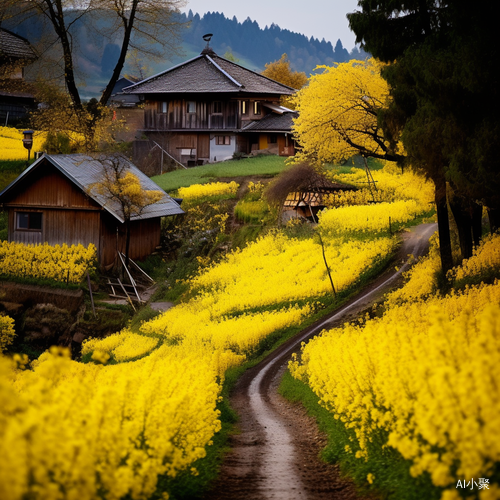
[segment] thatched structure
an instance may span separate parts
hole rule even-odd
[[[356,187],[331,181],[309,164],[297,164],[281,173],[269,186],[266,191],[265,195],[269,203],[279,206],[283,212],[293,211],[296,217],[304,217],[316,221],[316,214],[325,207],[325,196],[343,191],[347,191],[356,190]]]

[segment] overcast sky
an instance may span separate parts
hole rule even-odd
[[[188,0],[188,4],[183,11],[188,12],[190,8],[194,12],[202,15],[207,12],[219,12],[230,18],[236,16],[239,22],[243,22],[248,17],[257,22],[262,29],[274,23],[285,29],[320,39],[324,38],[335,46],[336,41],[340,38],[344,47],[350,51],[354,46],[355,36],[349,29],[346,14],[356,10],[357,0]]]

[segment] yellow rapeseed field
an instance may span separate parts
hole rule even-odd
[[[148,499],[154,491],[159,473],[172,476],[205,454],[205,447],[220,426],[215,406],[219,392],[214,365],[209,355],[191,349],[173,348],[164,345],[139,362],[107,366],[97,363],[82,364],[72,361],[63,349],[53,348],[41,356],[30,370],[16,370],[12,360],[0,357],[0,499],[7,500],[29,497],[46,500],[57,499],[93,500],[97,498],[118,499],[128,495],[135,499]]]
[[[69,246],[65,244],[52,246],[46,243],[39,245],[26,245],[21,243],[2,241],[0,245],[0,275],[34,278],[51,279],[55,281],[70,283],[79,283],[83,278],[86,272],[92,270],[96,260],[96,247],[92,244],[85,248],[82,244]]]
[[[0,126],[0,160],[27,160],[28,150],[24,148],[22,140],[23,138],[22,130],[9,127],[4,127]],[[34,142],[33,143],[32,152],[42,150],[42,146],[46,139],[46,132],[35,132],[33,138]]]
[[[486,478],[492,474],[500,461],[500,442],[497,437],[500,421],[500,281],[469,287],[442,297],[436,294],[434,279],[438,256],[435,250],[413,268],[406,286],[390,294],[386,302],[386,310],[382,318],[369,320],[361,325],[347,324],[343,327],[325,332],[303,348],[300,362],[296,359],[289,365],[293,375],[307,382],[320,398],[323,405],[356,432],[358,450],[355,455],[361,460],[367,453],[367,444],[377,432],[383,431],[386,438],[385,446],[393,447],[412,463],[410,474],[417,476],[425,472],[429,474],[434,485],[446,488],[442,498],[458,500],[457,479]],[[459,277],[500,265],[500,234],[487,239],[471,258],[450,274]],[[480,500],[500,498],[500,489],[494,484],[480,492]],[[474,496],[476,492],[468,490],[468,495]]]
[[[205,184],[195,184],[188,187],[182,187],[178,189],[178,196],[187,202],[190,202],[202,198],[208,198],[235,195],[240,185],[233,181],[229,183],[216,182]]]
[[[179,472],[189,470],[197,459],[204,456],[221,424],[216,407],[226,371],[244,362],[264,338],[282,328],[298,325],[315,311],[318,300],[332,293],[322,257],[322,250],[316,238],[291,238],[279,229],[240,249],[231,252],[218,263],[204,269],[190,279],[188,299],[142,325],[138,331],[124,330],[105,339],[85,341],[82,351],[86,364],[71,360],[64,349],[53,348],[29,365],[23,357],[0,357],[0,498],[7,500],[36,499],[147,499],[154,493],[159,476],[175,477]],[[384,236],[359,238],[340,232],[324,236],[325,252],[337,290],[342,290],[353,284],[366,269],[378,263],[396,248],[397,238]],[[363,387],[359,398],[354,386],[349,385],[338,394],[354,395],[341,418],[357,418],[366,395]],[[380,173],[380,185],[393,183],[386,189],[394,194],[406,178],[398,173]],[[415,191],[415,197],[394,195],[393,202],[415,200],[417,207],[428,206],[428,200],[421,195],[427,184],[419,179],[421,189]],[[381,340],[375,348],[381,364],[384,344]],[[365,439],[369,430],[360,426],[360,440]],[[430,314],[421,320],[431,324],[435,317]],[[397,371],[401,360],[390,357]],[[295,369],[306,375],[308,364]],[[402,387],[395,390],[403,405]],[[217,226],[224,231],[224,217]],[[424,467],[423,462],[414,461],[416,467]],[[441,306],[440,315],[449,310]]]

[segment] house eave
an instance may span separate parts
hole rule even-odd
[[[292,131],[288,129],[287,130],[273,129],[254,129],[246,130],[244,129],[239,132],[244,133],[275,133],[292,134]]]

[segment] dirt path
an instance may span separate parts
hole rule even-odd
[[[231,438],[231,451],[225,458],[218,481],[206,496],[206,500],[291,500],[300,499],[323,500],[353,500],[359,498],[352,483],[340,477],[337,465],[324,464],[318,457],[319,450],[325,445],[325,437],[319,433],[313,419],[307,416],[302,406],[292,404],[277,394],[276,389],[292,353],[299,351],[301,342],[306,341],[326,328],[331,328],[350,320],[384,295],[401,277],[401,273],[408,268],[407,255],[420,256],[427,250],[429,237],[436,231],[436,224],[423,224],[404,234],[402,247],[398,255],[399,271],[395,271],[393,266],[357,296],[329,316],[320,320],[281,346],[262,362],[246,372],[238,382],[231,397],[232,404],[240,416],[239,427],[240,433]]]

